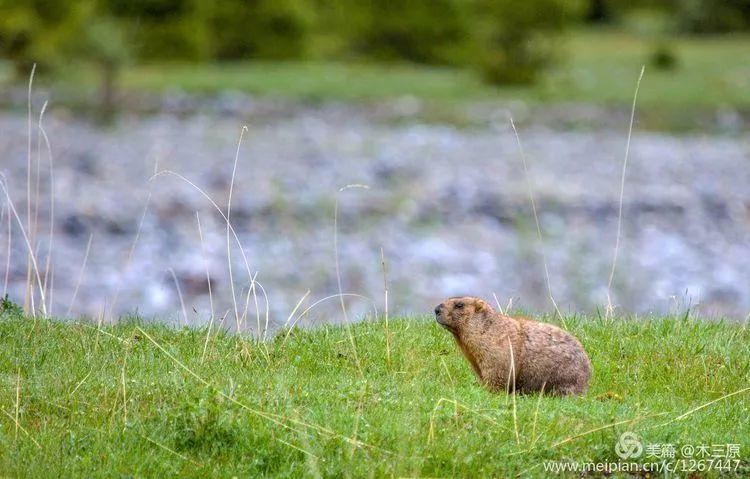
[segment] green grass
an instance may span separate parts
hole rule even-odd
[[[0,470],[0,476],[25,477],[206,476],[231,477],[505,476],[546,476],[543,460],[614,461],[617,436],[628,429],[642,436],[644,443],[699,444],[742,443],[739,477],[750,472],[750,390],[750,331],[738,324],[677,318],[625,319],[566,318],[567,327],[580,338],[591,357],[595,373],[588,395],[578,398],[519,396],[515,399],[505,394],[492,394],[479,385],[447,333],[428,318],[391,320],[390,362],[387,353],[384,321],[365,322],[352,326],[356,357],[345,328],[336,325],[292,333],[285,344],[282,335],[262,345],[231,335],[212,336],[203,362],[205,330],[175,329],[129,321],[99,329],[94,325],[27,318],[0,313]],[[16,404],[21,430],[14,427]]]
[[[527,87],[495,87],[485,84],[472,69],[442,68],[404,64],[318,61],[296,61],[280,62],[256,61],[198,64],[165,63],[129,66],[123,73],[120,83],[123,90],[136,93],[182,90],[191,93],[212,94],[227,90],[237,90],[261,96],[308,102],[339,101],[368,103],[410,96],[423,101],[425,119],[463,124],[472,121],[460,107],[478,103],[521,100],[533,105],[576,103],[628,110],[641,66],[646,64],[646,72],[639,95],[639,128],[663,130],[711,129],[717,112],[727,109],[750,113],[750,63],[743,60],[750,49],[750,34],[707,37],[677,37],[670,40],[678,59],[678,67],[672,70],[660,70],[648,64],[654,44],[652,40],[616,30],[583,30],[572,32],[561,41],[563,54],[560,61],[535,85]],[[37,77],[37,85],[44,86],[52,83],[56,90],[55,103],[76,107],[94,100],[99,77],[92,69],[75,64],[65,72],[57,72],[53,78]],[[8,64],[0,66],[0,84],[7,85],[11,78]]]
[[[468,70],[400,65],[393,66],[350,63],[296,62],[251,62],[222,65],[155,65],[132,68],[125,74],[123,83],[127,89],[158,90],[177,87],[193,92],[213,92],[224,89],[234,89],[264,95],[309,99],[372,100],[410,95],[427,101],[456,102],[502,99],[520,99],[536,102],[574,102],[627,105],[631,102],[636,79],[643,63],[648,65],[652,42],[627,34],[603,31],[584,31],[571,34],[564,45],[565,57],[537,86],[495,88],[482,83],[476,75]],[[642,107],[708,107],[729,106],[750,108],[750,63],[740,61],[750,48],[750,36],[695,38],[678,38],[673,41],[679,64],[675,70],[663,71],[648,66],[640,100]]]

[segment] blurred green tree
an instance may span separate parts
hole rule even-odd
[[[356,1],[341,2],[346,14],[345,25],[354,51],[367,57],[383,60],[403,60],[431,64],[464,63],[465,47],[471,36],[471,4],[465,0],[437,0],[369,1],[360,2]]]
[[[667,16],[675,25],[679,31],[686,33],[722,33],[736,31],[747,31],[750,27],[750,1],[746,0],[589,0],[585,17],[590,22],[601,22],[622,23],[627,17],[635,15],[641,16],[645,15]]]
[[[75,45],[77,56],[93,64],[100,73],[100,112],[105,119],[110,119],[115,110],[117,93],[117,82],[121,69],[131,58],[131,54],[122,24],[111,17],[103,16],[93,18],[85,24],[84,34],[80,42]]]
[[[750,1],[746,0],[675,0],[679,26],[684,31],[695,33],[715,33],[746,30],[750,29]]]
[[[203,61],[211,58],[210,42],[212,33],[208,24],[208,12],[211,8],[212,3],[199,0],[101,0],[103,13],[115,17],[128,27],[127,33],[136,56],[142,60],[168,60]]]
[[[5,59],[11,60],[18,74],[27,75],[35,62],[40,70],[46,70],[66,61],[64,57],[67,49],[80,38],[80,27],[84,24],[88,9],[86,3],[58,2],[51,0],[0,0],[0,52]]]
[[[535,82],[541,70],[553,61],[557,52],[558,37],[571,18],[580,15],[580,4],[563,0],[536,0],[521,2],[510,0],[477,0],[477,13],[473,49],[474,62],[485,80],[493,84],[525,84]]]
[[[222,0],[214,2],[206,11],[209,21],[213,57],[219,59],[238,59],[243,58],[284,59],[304,57],[307,53],[310,29],[314,18],[312,11],[304,0]]]
[[[40,0],[24,0],[10,1],[4,0],[0,7],[0,52],[13,62],[18,76],[26,76],[35,62],[41,71],[49,72],[72,64],[87,64],[94,67],[100,73],[100,103],[101,111],[108,114],[114,110],[116,95],[116,82],[120,69],[132,57],[123,25],[102,11],[100,6],[95,0],[84,0],[73,2],[60,2]]]

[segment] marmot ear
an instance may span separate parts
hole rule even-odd
[[[487,305],[483,300],[478,300],[475,307],[475,311],[477,312],[481,312],[485,310]]]

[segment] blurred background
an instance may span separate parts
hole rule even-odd
[[[425,313],[447,295],[475,294],[530,311],[552,311],[550,292],[562,312],[602,312],[609,303],[617,312],[645,314],[693,311],[706,316],[745,319],[750,307],[750,5],[744,0],[527,0],[422,0],[386,1],[328,0],[0,0],[0,171],[4,185],[0,231],[0,285],[11,300],[39,310],[42,299],[51,314],[112,318],[135,311],[145,316],[197,324],[222,317],[237,304],[251,316],[266,314],[265,296],[247,296],[253,276],[267,295],[271,327],[285,322],[298,303],[297,313],[339,291],[335,262],[337,249],[342,290],[347,306],[355,317],[384,307],[384,259],[391,313]],[[622,228],[614,275],[622,168],[627,146],[632,101],[642,66],[646,69],[639,93],[624,186]],[[342,319],[337,297],[314,306],[300,321]],[[223,219],[231,195],[229,215],[241,246],[228,237]],[[528,164],[527,176],[509,118],[514,117]],[[537,205],[540,239],[529,199],[530,189]],[[33,249],[37,267],[29,266],[28,248]]]

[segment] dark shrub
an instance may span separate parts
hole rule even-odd
[[[47,70],[64,61],[63,54],[75,40],[89,10],[84,2],[79,5],[68,2],[56,2],[48,0],[0,0],[0,56],[13,62],[16,70],[21,76],[27,77],[33,64],[37,63],[37,72]]]
[[[524,2],[516,2],[512,0],[477,0],[478,12],[475,39],[476,65],[485,80],[494,84],[522,84],[533,83],[541,70],[551,62],[554,57],[558,36],[571,13],[565,9],[566,3],[562,0],[536,0]]]
[[[669,70],[674,69],[677,65],[677,55],[672,47],[664,42],[660,42],[655,45],[650,56],[650,63],[658,69],[665,70]]]
[[[215,57],[219,59],[259,58],[278,59],[301,58],[306,52],[311,19],[311,14],[303,1],[295,0],[222,0],[214,3],[209,12],[211,37]]]
[[[23,312],[21,306],[17,304],[10,300],[7,294],[4,297],[0,298],[0,314],[5,314],[13,316],[20,316]]]
[[[430,64],[455,63],[464,61],[459,55],[470,36],[469,11],[469,2],[458,0],[406,0],[398,2],[393,1],[349,2],[348,9],[359,9],[347,16],[348,26],[351,32],[351,41],[355,52],[374,58],[384,60],[403,60]]]
[[[736,31],[745,31],[750,29],[750,3],[746,0],[588,0],[586,20],[595,21],[620,21],[635,11],[642,10],[660,12],[667,15],[676,25],[680,31],[690,33],[716,33]]]
[[[173,60],[201,60],[209,58],[210,50],[207,44],[209,36],[203,16],[203,5],[197,0],[105,0],[106,10],[114,16],[127,22],[129,35],[138,58],[150,60],[160,59]]]
[[[750,3],[746,0],[678,0],[675,11],[678,18],[679,25],[683,31],[695,33],[713,33],[746,30],[750,28]]]

